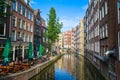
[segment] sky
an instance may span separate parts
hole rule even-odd
[[[30,3],[32,8],[35,9],[40,9],[41,13],[41,16],[47,21],[48,16],[50,8],[53,7],[55,8],[57,17],[60,19],[60,22],[63,22],[63,27],[61,31],[64,32],[68,30],[72,30],[72,28],[78,25],[80,20],[81,19],[85,16],[86,8],[87,10],[89,0],[31,0],[31,1]]]

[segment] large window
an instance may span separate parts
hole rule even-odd
[[[105,31],[106,35],[105,33],[106,37],[108,37],[108,26],[109,25],[105,24]]]
[[[119,62],[120,60],[120,32],[118,32],[118,44],[119,56]]]
[[[16,17],[14,16],[12,16],[12,26],[16,26]]]
[[[118,23],[120,23],[120,1],[118,1]]]
[[[30,20],[33,21],[33,15],[34,14],[30,13]]]
[[[105,14],[109,13],[108,12],[108,9],[107,2],[105,2]]]
[[[22,40],[25,41],[25,34],[23,32],[22,36]]]
[[[40,21],[37,17],[36,19],[36,24],[39,25],[40,25]]]
[[[27,15],[28,19],[30,19],[30,12],[29,10]]]
[[[18,7],[18,13],[21,14],[22,10],[22,6],[19,2]]]
[[[101,9],[99,14],[100,14],[99,18],[100,16],[100,21],[101,19]]]
[[[17,2],[15,0],[12,5],[13,10],[17,11],[16,4],[17,6]]]
[[[6,26],[6,24],[4,23],[2,24],[0,24],[0,36],[5,36]]]
[[[31,23],[30,28],[30,32],[33,32],[33,25]]]
[[[22,26],[22,27],[25,31],[26,29],[26,23],[23,19]]]
[[[18,27],[21,28],[21,19],[19,17],[18,22]]]
[[[104,6],[102,6],[102,18],[104,18]]]
[[[15,31],[12,31],[11,40],[14,41],[15,41]]]
[[[27,8],[23,7],[23,14],[26,18],[26,9]]]
[[[20,32],[18,32],[17,37],[17,39],[20,39]]]

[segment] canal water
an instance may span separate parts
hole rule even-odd
[[[43,70],[37,75],[31,78],[30,80],[105,80],[100,78],[102,77],[100,76],[95,75],[99,73],[95,72],[93,71],[95,70],[90,70],[91,64],[90,65],[87,61],[86,63],[86,59],[83,59],[85,58],[79,55],[73,54],[66,54],[63,56],[57,61],[51,65],[47,67],[47,68]]]

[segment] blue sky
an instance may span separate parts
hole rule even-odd
[[[51,7],[54,7],[56,11],[57,17],[59,17],[61,23],[62,21],[63,23],[62,33],[63,32],[64,32],[68,30],[70,30],[78,24],[80,19],[84,17],[88,4],[88,0],[31,0],[31,6],[35,9],[40,9],[41,11],[41,15],[46,21],[48,17],[47,13],[48,14]]]

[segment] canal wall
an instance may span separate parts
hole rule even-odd
[[[53,63],[60,58],[63,54],[57,56],[52,59],[40,64],[33,66],[29,69],[24,71],[12,74],[11,74],[0,79],[1,80],[28,80],[39,73],[40,71],[44,69],[48,66]]]
[[[104,76],[100,71],[99,69],[98,71],[98,69],[87,57],[82,55],[85,59],[85,65],[87,65],[90,71],[92,76],[93,76],[94,80],[108,80],[107,77]]]

